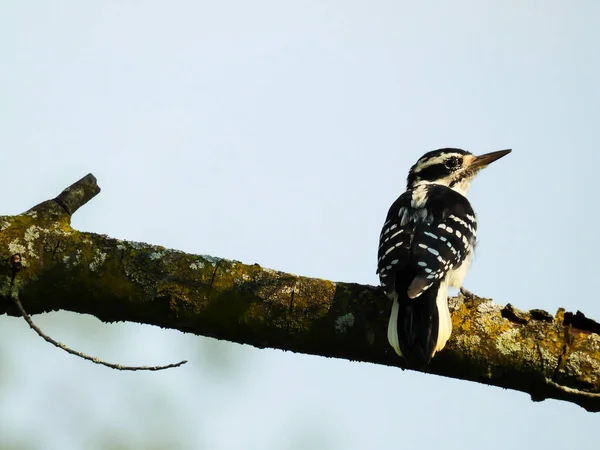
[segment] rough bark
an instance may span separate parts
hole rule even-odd
[[[31,315],[60,309],[89,314],[107,322],[129,321],[149,324],[251,345],[402,367],[404,363],[387,344],[386,331],[390,304],[378,287],[307,278],[264,268],[260,266],[203,255],[192,255],[158,246],[112,239],[104,235],[80,232],[70,227],[71,215],[100,191],[91,173],[56,197],[16,216],[0,216],[0,314],[18,315],[10,296],[11,280],[20,300]],[[561,309],[554,315],[541,310],[520,311],[509,305],[502,307],[489,299],[461,295],[450,300],[454,330],[447,347],[436,356],[428,369],[430,373],[527,392],[535,402],[550,398],[572,402],[590,411],[600,411],[600,325],[579,313],[569,313]],[[14,272],[14,254],[20,254],[22,269]]]

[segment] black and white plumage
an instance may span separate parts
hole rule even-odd
[[[448,286],[460,288],[471,262],[476,238],[477,224],[475,214],[465,195],[470,183],[480,169],[511,152],[507,150],[476,156],[464,150],[447,148],[426,153],[411,169],[407,179],[407,190],[392,204],[381,232],[377,269],[382,287],[393,303],[388,328],[388,340],[397,353],[404,357],[408,366],[421,367],[429,363],[434,354],[443,349],[451,334],[452,324],[447,301]]]

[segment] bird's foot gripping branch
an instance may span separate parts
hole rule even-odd
[[[339,283],[297,276],[242,263],[203,255],[193,255],[152,245],[118,240],[102,235],[80,232],[70,227],[71,216],[100,191],[93,176],[89,174],[55,198],[42,203],[17,216],[0,216],[0,314],[23,315],[62,310],[91,314],[106,322],[127,321],[156,325],[245,344],[401,367],[404,362],[387,343],[387,323],[391,304],[379,287],[350,283]],[[572,314],[561,310],[555,315],[540,310],[520,311],[510,305],[503,307],[487,299],[462,294],[449,300],[454,331],[447,345],[423,371],[435,374],[526,392],[535,400],[558,399],[575,403],[590,411],[600,411],[600,325],[580,313]]]

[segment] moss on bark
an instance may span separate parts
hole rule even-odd
[[[10,258],[17,253],[21,255],[22,269],[14,278],[14,287],[28,312],[34,314],[56,310],[66,310],[93,315],[104,321],[129,321],[156,325],[245,344],[402,367],[403,363],[387,343],[386,332],[390,304],[378,287],[308,278],[205,255],[192,255],[158,246],[109,238],[104,235],[80,232],[70,227],[70,215],[99,192],[94,178],[89,175],[54,199],[43,203],[20,215],[0,217],[0,313],[17,314],[9,295],[12,273]],[[573,402],[591,411],[600,411],[600,326],[582,315],[566,313],[561,308],[555,316],[540,310],[520,311],[509,305],[504,308],[487,299],[463,295],[450,299],[454,330],[447,347],[433,359],[428,371],[432,373],[527,392],[535,400],[553,398]]]

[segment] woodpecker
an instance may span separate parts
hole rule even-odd
[[[480,170],[512,151],[503,150],[476,156],[467,151],[453,148],[445,148],[426,153],[410,169],[407,179],[407,190],[391,205],[380,235],[377,272],[384,292],[393,302],[388,327],[388,341],[398,355],[403,356],[408,367],[422,368],[428,365],[435,353],[443,349],[452,332],[452,324],[447,301],[449,286],[460,288],[471,262],[476,238],[477,223],[475,214],[465,195],[472,180]]]

